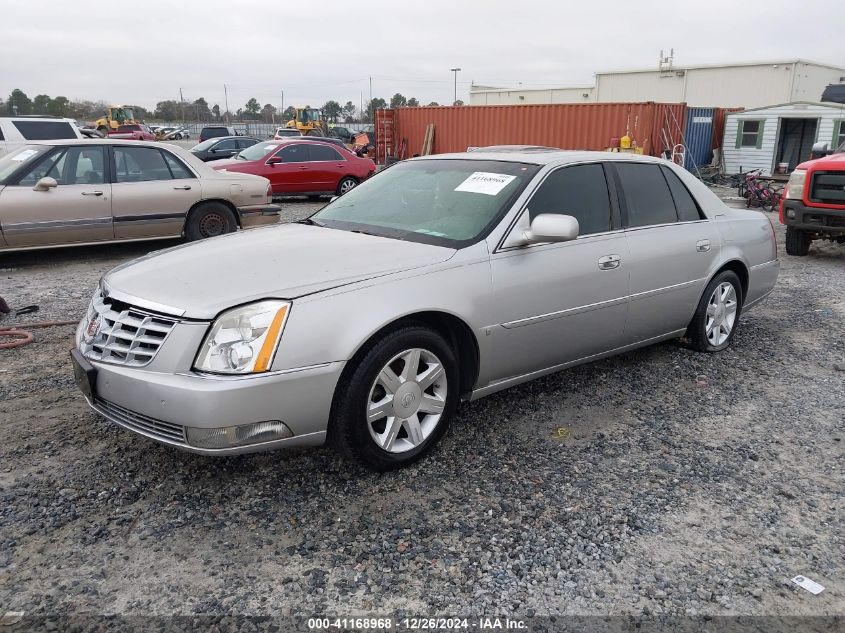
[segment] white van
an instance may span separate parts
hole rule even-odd
[[[13,151],[33,141],[75,139],[82,139],[83,137],[72,119],[46,116],[19,116],[15,117],[0,117],[0,156]]]

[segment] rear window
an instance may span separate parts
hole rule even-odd
[[[230,135],[229,131],[224,127],[207,127],[202,130],[201,135],[205,139],[213,137],[228,136]]]
[[[73,128],[69,122],[63,121],[13,121],[13,124],[26,140],[42,140],[73,139],[78,138]]]

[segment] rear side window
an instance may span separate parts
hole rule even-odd
[[[571,215],[578,219],[580,236],[611,230],[611,209],[607,184],[602,164],[586,164],[561,168],[551,173],[543,182],[528,204],[529,212],[531,219],[541,214],[554,214]]]
[[[619,176],[622,192],[627,209],[629,227],[639,227],[677,222],[678,217],[675,209],[675,205],[666,180],[663,176],[660,166],[656,164],[624,163],[618,162],[614,164]]]
[[[663,173],[668,183],[677,211],[678,218],[681,222],[696,221],[702,219],[699,209],[692,196],[676,174],[666,167],[662,167]]]
[[[114,154],[116,173],[115,179],[117,183],[168,180],[172,178],[170,170],[161,152],[156,148],[138,147],[114,147]]]
[[[238,139],[237,143],[239,148],[244,149],[250,147],[255,144],[261,141],[250,138],[244,139]]]
[[[70,123],[63,121],[12,121],[25,140],[42,140],[75,139],[77,137]]]
[[[0,131],[0,141],[6,140],[4,138],[4,136],[1,128]]]
[[[328,146],[318,145],[314,144],[309,147],[311,161],[338,161],[343,159],[339,153],[334,149]]]
[[[308,162],[307,146],[303,144],[296,144],[283,146],[275,155],[281,157],[283,163]]]
[[[167,151],[162,150],[162,153],[174,179],[179,179],[194,178],[194,176],[183,163]]]

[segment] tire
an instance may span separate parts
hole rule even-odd
[[[336,192],[336,196],[341,196],[349,191],[354,188],[358,184],[358,180],[353,177],[343,177],[340,181],[337,187]]]
[[[224,203],[210,202],[199,206],[190,214],[185,227],[185,236],[188,241],[193,241],[221,235],[237,231],[237,222],[233,213]]]
[[[698,305],[687,331],[687,336],[693,348],[700,352],[711,353],[724,350],[730,345],[738,328],[743,300],[742,287],[738,276],[733,271],[727,270],[716,275],[707,286]]]
[[[440,335],[421,325],[410,325],[389,333],[362,352],[338,385],[335,394],[329,431],[329,440],[340,453],[374,471],[389,471],[409,465],[428,453],[446,431],[456,408],[460,386],[458,364],[452,349]],[[407,359],[416,360],[416,369],[409,372]],[[369,410],[375,417],[368,419]],[[401,414],[411,414],[403,419]]]
[[[787,225],[785,241],[787,254],[793,256],[807,256],[812,240],[805,231]]]

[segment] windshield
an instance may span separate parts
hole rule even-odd
[[[241,151],[237,156],[237,158],[245,160],[260,160],[270,152],[280,146],[276,144],[258,143]]]
[[[399,163],[339,198],[310,218],[316,223],[336,228],[453,247],[465,246],[484,236],[495,225],[538,170],[539,166],[513,162],[477,160],[433,159]]]
[[[48,145],[29,145],[12,152],[0,158],[0,185],[6,184],[6,180],[21,166],[31,163],[48,151],[54,148]]]

